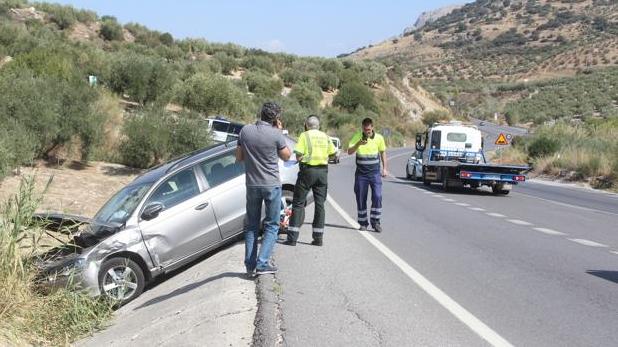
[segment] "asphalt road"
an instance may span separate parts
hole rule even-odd
[[[528,135],[527,129],[516,127],[504,126],[495,124],[488,121],[484,121],[477,119],[471,118],[471,122],[477,126],[482,132],[485,146],[485,151],[489,151],[494,150],[502,146],[497,146],[495,143],[501,133],[506,137],[510,137],[511,139],[516,136],[524,136]],[[509,141],[510,144],[510,138]]]
[[[495,345],[548,346],[618,346],[618,196],[579,188],[531,182],[518,186],[507,196],[494,196],[487,190],[444,193],[437,186],[425,187],[420,183],[405,180],[405,162],[413,149],[389,150],[391,176],[384,180],[383,234],[358,232],[352,227],[356,209],[353,194],[354,158],[343,158],[340,164],[331,166],[329,174],[329,194],[333,202],[328,204],[325,247],[309,246],[311,226],[305,225],[301,234],[302,243],[295,247],[278,245],[275,258],[280,270],[277,276],[281,303],[283,344],[293,346],[318,345],[374,345],[397,346],[403,345],[460,346]]]

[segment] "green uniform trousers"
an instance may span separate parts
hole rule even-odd
[[[301,164],[294,191],[292,216],[291,216],[288,229],[288,241],[297,241],[299,234],[301,225],[304,219],[306,200],[309,191],[313,192],[315,209],[313,223],[312,222],[313,230],[312,236],[314,240],[322,240],[324,231],[325,215],[324,205],[327,195],[327,191],[328,169],[327,165],[311,166],[305,164]]]

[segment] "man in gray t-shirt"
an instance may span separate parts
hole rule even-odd
[[[260,113],[260,119],[254,124],[243,126],[239,136],[236,157],[238,161],[245,161],[246,177],[246,217],[247,223],[245,233],[245,264],[248,274],[260,274],[273,273],[278,270],[269,263],[271,253],[278,236],[279,223],[281,204],[281,186],[278,162],[279,158],[286,161],[291,157],[291,151],[287,146],[281,130],[281,109],[276,103],[268,102],[262,106]],[[258,254],[258,246],[257,241],[260,224],[262,202],[265,206],[264,234],[262,240],[262,246]]]

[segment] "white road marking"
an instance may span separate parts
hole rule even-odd
[[[612,212],[594,209],[565,203],[559,202],[552,200],[542,198],[524,193],[518,192],[515,193],[518,194],[523,195],[525,196],[554,204],[561,206],[587,211],[594,212],[616,216],[618,216],[618,214]]]
[[[477,207],[469,207],[470,210],[482,212],[486,211],[485,209]]]
[[[618,251],[611,251],[612,254],[618,255]]]
[[[592,247],[607,248],[608,246],[603,244],[588,240],[584,239],[567,239],[569,240],[577,243],[583,245]]]
[[[447,202],[455,202],[456,200],[448,198],[444,198],[443,200]]]
[[[429,194],[433,195],[434,193],[427,191],[423,191],[424,194]]]
[[[437,287],[426,278],[369,233],[359,231],[359,233],[401,270],[415,283],[424,291],[479,336],[494,346],[513,346],[509,342],[452,299],[447,294]],[[329,194],[326,199],[336,211],[354,228],[359,229],[358,223],[348,215]]]
[[[561,232],[546,228],[534,228],[534,230],[550,235],[563,236],[567,234]]]
[[[486,213],[488,216],[500,218],[504,218],[507,216],[497,213]]]
[[[444,196],[437,194],[435,194],[434,197],[440,198],[444,198]]]
[[[456,205],[464,207],[466,207],[470,206],[470,204],[464,203],[456,203]]]
[[[533,224],[525,221],[514,219],[507,219],[508,222],[518,225],[527,226],[529,226]]]

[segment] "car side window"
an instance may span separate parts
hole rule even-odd
[[[214,187],[239,176],[245,173],[244,162],[236,162],[234,150],[230,152],[220,156],[206,160],[199,165],[203,172],[210,187]]]
[[[200,193],[198,183],[196,177],[192,168],[188,168],[175,174],[167,179],[161,184],[157,188],[151,196],[150,196],[146,205],[155,202],[161,202],[166,210],[185,201],[199,194]]]

